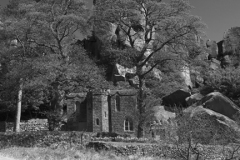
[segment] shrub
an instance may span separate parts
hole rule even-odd
[[[74,132],[52,131],[54,132],[46,131],[39,131],[37,132],[30,132],[10,133],[1,133],[0,136],[0,148],[19,147],[48,147],[52,148],[63,147],[82,147],[90,141],[94,133]]]
[[[116,137],[120,135],[116,133],[106,132],[98,132],[96,136],[97,137],[102,137],[100,138],[109,137],[113,137],[111,138]]]
[[[223,94],[229,98],[236,104],[239,106],[240,106],[240,72],[239,68],[230,67],[225,69],[220,69],[206,73],[205,78],[205,85],[201,90],[202,93],[206,94],[215,90]]]
[[[177,136],[172,136],[165,140],[169,145],[169,143],[176,147],[176,151],[177,159],[191,160],[192,159],[211,159],[216,155],[220,157],[232,157],[228,155],[234,154],[234,158],[240,151],[240,141],[238,141],[239,137],[239,133],[230,129],[225,127],[225,126],[220,124],[215,118],[208,115],[204,114],[195,115],[194,117],[190,117],[190,113],[186,113],[177,114],[177,116],[174,123],[178,125],[174,126],[176,127],[168,128],[169,132],[175,132]],[[224,148],[229,151],[228,154],[222,152]],[[231,144],[235,144],[232,148]]]

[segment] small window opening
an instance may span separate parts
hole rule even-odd
[[[133,123],[132,119],[128,118],[126,118],[124,122],[124,130],[127,131],[133,131]]]
[[[97,117],[96,121],[96,125],[99,125],[99,119]]]
[[[120,111],[120,96],[118,94],[116,97],[116,105],[115,103],[116,107],[116,111]]]
[[[105,110],[104,115],[105,113],[105,117],[107,117],[107,114]]]

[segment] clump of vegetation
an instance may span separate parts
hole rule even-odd
[[[187,160],[213,159],[217,158],[226,159],[232,160],[237,157],[240,158],[240,139],[239,134],[240,132],[232,130],[221,124],[213,117],[203,114],[199,114],[193,117],[188,113],[181,113],[174,119],[174,123],[177,124],[175,127],[171,127],[167,128],[167,132],[175,133],[175,135],[168,138],[164,140],[167,144],[171,144],[176,147],[175,153],[178,159]]]
[[[12,148],[6,149],[0,151],[0,154],[8,157],[12,157],[18,159],[22,159],[31,160],[35,159],[42,160],[50,159],[59,160],[63,159],[74,160],[158,160],[160,159],[156,157],[146,156],[117,156],[113,153],[107,152],[101,151],[103,152],[98,152],[91,150],[84,150],[72,149],[68,150],[62,149],[40,148],[27,148],[16,147]],[[174,159],[168,158],[161,158],[161,160],[172,160]]]
[[[91,139],[91,137],[95,134],[93,133],[78,132],[70,131],[72,132],[56,131],[40,131],[36,132],[31,132],[11,133],[1,133],[0,136],[0,148],[19,147],[43,147],[58,148],[60,147],[69,148],[73,147],[78,148],[84,147]]]
[[[209,93],[213,91],[217,91],[223,94],[232,100],[238,106],[240,106],[240,98],[239,100],[240,94],[240,83],[239,79],[240,77],[240,73],[239,68],[232,67],[228,67],[230,68],[220,69],[213,71],[206,72],[205,79],[205,84],[202,88],[201,91],[207,93]]]

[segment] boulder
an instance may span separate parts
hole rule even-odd
[[[185,107],[183,108],[187,107],[186,98],[190,96],[191,95],[190,92],[180,89],[181,90],[178,90],[174,92],[169,95],[166,96],[162,98],[162,105],[169,107]]]
[[[240,131],[239,124],[238,126],[237,122],[222,114],[216,112],[212,110],[200,105],[201,106],[194,107],[192,106],[188,108],[183,111],[185,113],[189,113],[190,117],[193,118],[202,119],[202,122],[209,123],[206,125],[213,125],[209,127],[213,128],[215,131],[215,129],[219,129],[223,127],[225,129],[230,129],[234,131]]]
[[[172,112],[170,112],[166,110],[165,110],[164,106],[155,106],[155,108],[154,106],[152,110],[153,112],[152,121],[156,121],[158,123],[164,123],[168,124],[170,119],[172,119],[176,117],[176,114]]]
[[[170,112],[166,110],[165,110],[164,106],[156,106],[150,111],[152,111],[152,115],[151,113],[150,116],[149,122],[150,122],[147,127],[147,129],[148,127],[150,132],[146,134],[152,133],[151,134],[152,138],[155,138],[155,140],[164,139],[170,136],[174,136],[174,132],[171,132],[170,134],[170,128],[176,127],[176,123],[175,125],[174,120],[176,117],[176,113]]]
[[[228,98],[222,94],[218,92],[212,92],[201,99],[201,101],[199,101],[197,105],[201,105],[205,108],[207,108],[218,113],[228,117],[228,118],[233,119],[237,116],[239,115],[240,117],[240,110],[237,105],[236,105]]]
[[[204,96],[200,93],[196,93],[192,95],[191,96],[186,98],[186,103],[187,101],[188,106],[190,106],[195,103],[201,100]]]

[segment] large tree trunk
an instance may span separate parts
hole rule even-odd
[[[139,88],[138,103],[139,117],[138,128],[137,133],[137,137],[140,138],[144,136],[144,121],[145,107],[143,103],[144,97],[144,93],[143,89],[144,85],[144,82],[143,77],[142,79],[139,75]]]
[[[54,93],[53,98],[51,101],[51,109],[49,113],[48,114],[49,130],[52,131],[57,130],[61,130],[61,124],[63,112],[63,106],[64,96],[60,89],[59,91],[59,86],[56,82],[55,84],[53,84],[54,89]]]
[[[22,98],[23,86],[23,82],[21,79],[20,82],[18,93],[18,99],[17,103],[16,116],[15,121],[14,132],[20,132],[20,126],[21,112]]]

